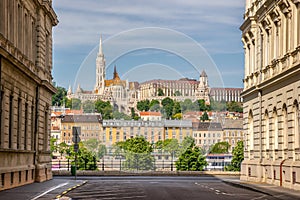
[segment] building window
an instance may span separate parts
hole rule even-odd
[[[24,124],[25,128],[24,126],[24,149],[27,150],[27,142],[28,136],[27,137],[28,132],[27,134],[28,130],[28,103],[25,103],[25,111]]]
[[[10,148],[11,150],[12,146],[13,138],[12,140],[13,134],[13,124],[14,126],[13,121],[14,120],[13,113],[13,97],[14,96],[10,95],[9,100],[9,127],[8,142],[8,148]]]
[[[294,106],[293,108],[294,112],[293,116],[294,126],[294,136],[295,148],[299,148],[300,146],[299,128],[299,122],[300,118],[299,111],[298,102],[296,101],[294,101]]]
[[[273,140],[274,145],[274,149],[278,149],[278,118],[276,108],[274,108],[273,111],[274,128],[274,142]]]

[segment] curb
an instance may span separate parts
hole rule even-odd
[[[244,184],[238,183],[237,183],[230,181],[222,180],[223,183],[224,181],[224,183],[232,186],[241,188],[249,190],[256,192],[258,192],[269,196],[273,196],[273,195],[267,192],[260,190]]]
[[[69,188],[60,194],[55,197],[56,200],[60,199],[61,198],[68,193],[73,190],[87,183],[89,181],[85,181],[80,184],[78,184],[70,188]]]

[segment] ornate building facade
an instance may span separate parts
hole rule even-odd
[[[211,88],[210,92],[210,96],[213,100],[218,102],[223,101],[229,102],[232,101],[239,102],[243,102],[241,95],[243,88]]]
[[[204,99],[207,104],[211,103],[210,102],[209,93],[210,89],[208,83],[208,77],[204,70],[200,76],[199,81],[192,79],[185,78],[177,80],[151,80],[140,84],[139,91],[139,100],[143,100],[148,99],[150,100],[155,99],[161,100],[167,97],[169,97],[175,100],[182,101],[185,99],[190,99],[193,101],[199,99]]]
[[[41,182],[52,178],[50,150],[49,144],[50,134],[50,115],[51,97],[56,92],[55,87],[51,85],[52,79],[51,73],[52,67],[52,27],[58,23],[57,17],[52,7],[52,0],[46,0],[40,1],[32,0],[1,0],[0,5],[0,113],[0,190],[6,189],[34,182]]]
[[[242,95],[244,102],[244,129],[247,130],[245,149],[245,159],[242,164],[241,175],[241,179],[250,181],[265,182],[289,188],[300,190],[300,136],[299,132],[300,70],[300,1],[296,0],[247,0],[244,18],[244,22],[241,27],[245,54],[245,66],[244,89]]]

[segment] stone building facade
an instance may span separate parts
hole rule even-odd
[[[210,92],[210,96],[213,100],[218,102],[223,101],[229,102],[232,101],[239,102],[243,102],[241,95],[243,88],[211,88]]]
[[[299,126],[300,76],[300,1],[296,0],[247,0],[244,18],[244,22],[241,27],[245,54],[245,65],[244,88],[242,95],[244,102],[244,129],[247,130],[245,150],[245,159],[242,164],[241,175],[241,180],[264,182],[298,190],[300,190],[300,141]]]
[[[49,144],[50,132],[50,109],[52,95],[56,92],[55,87],[51,85],[52,79],[51,73],[52,67],[52,27],[58,23],[57,17],[52,7],[52,0],[46,0],[41,1],[33,0],[1,0],[0,3],[0,106],[0,171],[0,190],[6,189],[34,182],[41,182],[52,178],[50,150]]]
[[[206,104],[210,104],[209,91],[210,89],[208,83],[208,77],[205,71],[202,72],[199,78],[199,81],[192,79],[185,78],[177,80],[152,80],[141,83],[139,87],[139,100],[143,100],[150,99],[148,100],[156,99],[161,100],[167,97],[171,98],[178,101],[182,101],[186,99],[190,99],[193,101],[200,99],[205,99]]]

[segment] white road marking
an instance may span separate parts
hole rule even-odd
[[[31,199],[31,200],[35,200],[39,198],[52,191],[56,189],[64,186],[68,184],[68,182],[64,183],[63,183],[54,187],[53,187],[39,195]]]

